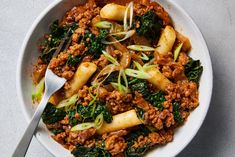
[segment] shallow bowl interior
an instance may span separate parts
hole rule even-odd
[[[198,28],[193,21],[184,10],[173,1],[169,0],[157,0],[169,13],[173,20],[177,31],[178,31],[189,37],[193,48],[190,54],[194,59],[200,59],[204,68],[204,70],[201,78],[199,92],[200,106],[191,113],[187,121],[183,126],[176,130],[173,142],[161,147],[156,148],[147,155],[149,157],[168,157],[177,155],[193,138],[199,129],[207,113],[210,102],[212,90],[212,79],[213,81],[211,63],[209,53],[204,39]],[[78,4],[78,0],[72,0],[68,1],[64,0],[56,0],[42,12],[40,16],[35,21],[25,38],[19,57],[17,75],[17,91],[22,109],[28,121],[29,121],[33,113],[33,106],[31,98],[31,94],[33,89],[31,78],[32,66],[35,62],[39,54],[37,48],[38,39],[42,37],[45,32],[48,32],[48,27],[55,19],[59,19],[63,16],[65,12],[72,8],[73,6]],[[40,122],[39,128],[36,134],[37,139],[54,155],[60,157],[67,157],[71,156],[70,152],[66,150],[52,139],[49,132],[45,127],[45,125]]]

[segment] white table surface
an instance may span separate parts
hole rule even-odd
[[[193,140],[178,156],[183,157],[230,157],[235,156],[235,83],[235,10],[235,0],[175,0],[190,14],[201,30],[208,44],[214,69],[214,87],[212,100],[210,109],[205,121],[201,129]],[[51,0],[0,0],[0,84],[0,136],[0,157],[9,157],[14,149],[26,126],[26,121],[19,106],[16,91],[15,83],[16,69],[16,65],[19,53],[19,49],[22,43],[24,37],[27,31],[34,20],[45,7],[53,1]],[[52,157],[52,155],[35,139],[33,139],[26,157]]]

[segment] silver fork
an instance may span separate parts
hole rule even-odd
[[[45,79],[45,91],[43,97],[34,114],[23,136],[17,146],[12,156],[13,157],[24,157],[26,153],[32,138],[34,134],[40,120],[42,114],[46,106],[48,101],[52,94],[56,92],[58,90],[65,84],[66,80],[67,79],[61,78],[56,75],[49,69],[46,70]]]

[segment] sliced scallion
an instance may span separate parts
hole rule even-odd
[[[42,97],[44,89],[45,78],[42,78],[38,84],[37,84],[33,93],[32,94],[32,100],[35,101],[40,101]]]
[[[113,63],[113,64],[118,66],[119,64],[117,60],[110,55],[110,54],[103,50],[102,52],[107,59],[112,63]]]
[[[107,21],[101,21],[95,24],[95,26],[99,28],[104,28],[105,29],[112,28],[112,23]]]
[[[139,51],[155,51],[155,48],[143,45],[131,45],[127,46],[127,48],[132,50]]]
[[[63,100],[60,102],[59,103],[56,107],[59,108],[67,107],[75,104],[77,101],[79,97],[79,96],[80,95],[76,94],[71,97],[67,99]]]
[[[180,52],[183,45],[183,43],[182,43],[175,49],[174,54],[174,61],[176,61],[178,57]]]

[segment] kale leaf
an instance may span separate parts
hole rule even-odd
[[[112,120],[112,115],[110,111],[109,111],[107,107],[103,102],[97,101],[92,105],[88,106],[78,105],[77,110],[77,111],[81,117],[83,121],[94,121],[98,115],[102,113],[105,121],[108,123],[110,123]]]
[[[76,56],[74,57],[71,55],[70,54],[67,60],[67,63],[66,64],[71,67],[72,67],[78,64],[82,59],[82,57],[80,56]]]
[[[84,36],[86,46],[88,47],[88,52],[89,52],[88,54],[92,55],[95,59],[99,58],[102,53],[102,49],[103,50],[105,49],[105,45],[101,42],[106,38],[107,33],[108,34],[107,30],[101,30],[98,36],[97,37],[89,31],[86,32]],[[88,39],[90,40],[87,40]]]
[[[150,93],[149,89],[148,88],[148,84],[146,80],[145,80],[134,78],[133,80],[129,81],[129,84],[132,91],[136,91],[140,93],[145,97]]]
[[[165,97],[165,93],[162,91],[158,91],[158,92],[150,94],[146,99],[155,107],[157,108],[161,111],[163,110],[163,106],[162,104],[166,101]]]
[[[195,81],[193,82],[199,83],[200,77],[203,71],[203,66],[202,68],[200,60],[194,60],[191,58],[190,58],[188,63],[184,66],[185,70],[184,69],[185,74],[190,81]]]
[[[182,124],[184,121],[180,113],[180,104],[178,102],[174,102],[172,103],[173,107],[173,110],[174,118],[178,123]]]
[[[158,37],[160,36],[160,34],[162,26],[162,20],[156,15],[154,11],[149,11],[142,16],[137,16],[136,15],[135,20],[139,22],[140,26],[141,27],[136,28],[136,31],[139,36],[144,36],[149,39],[154,40]]]
[[[72,152],[72,154],[76,157],[111,157],[111,154],[109,152],[102,148],[98,147],[90,147],[92,148],[85,147],[81,145],[77,145],[75,149]]]
[[[140,107],[136,107],[135,109],[138,116],[138,118],[139,118],[143,120],[144,120],[144,115],[145,111],[141,108]]]
[[[59,134],[60,133],[64,132],[64,129],[60,128],[54,128],[49,130],[55,135]]]
[[[50,61],[57,48],[60,44],[63,38],[68,35],[69,38],[78,26],[76,23],[69,24],[65,26],[60,26],[58,20],[57,20],[53,22],[50,27],[50,32],[45,39],[41,44],[40,47],[41,47],[42,55],[41,57],[44,63],[48,64]],[[64,44],[66,44],[65,42]]]
[[[65,111],[61,109],[57,109],[57,108],[52,105],[54,104],[48,103],[42,115],[42,119],[45,124],[52,124],[64,119],[65,115],[66,117],[66,113]]]
[[[68,111],[69,120],[69,124],[72,126],[74,126],[78,124],[79,123],[78,119],[75,118],[75,114],[77,113],[76,109],[74,110]]]
[[[125,155],[125,157],[139,157],[143,155],[146,151],[150,149],[150,143],[147,143],[140,147],[136,148],[133,147],[133,146],[135,142],[139,136],[143,135],[143,136],[148,134],[150,133],[149,129],[144,126],[145,125],[141,125],[135,130],[137,131],[133,131],[128,134],[124,137],[126,139],[127,143],[127,148],[124,153]]]

